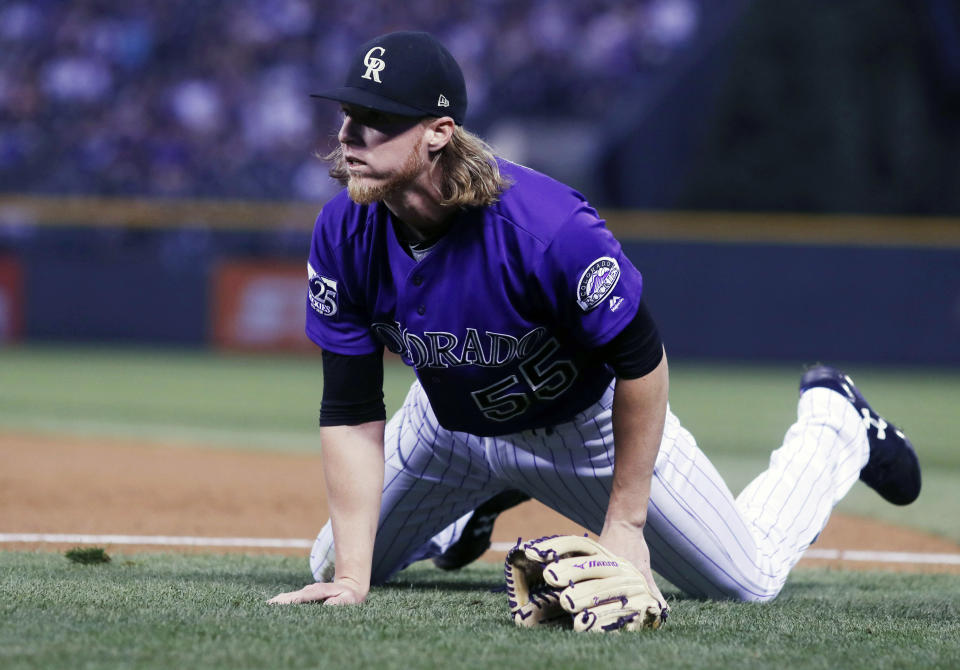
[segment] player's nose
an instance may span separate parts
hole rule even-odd
[[[338,141],[343,144],[346,144],[358,141],[359,135],[359,125],[349,114],[345,114],[338,135]]]

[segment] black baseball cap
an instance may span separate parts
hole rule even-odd
[[[467,107],[466,87],[461,69],[449,51],[435,38],[427,32],[401,31],[379,36],[361,45],[352,57],[349,70],[343,87],[312,94],[313,97],[323,98],[404,116],[451,116],[457,125],[462,125]]]

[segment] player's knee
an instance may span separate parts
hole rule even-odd
[[[759,587],[755,585],[748,587],[742,586],[736,590],[733,599],[742,602],[752,602],[759,603],[772,601],[778,596],[782,588],[782,584],[774,585],[773,583]]]
[[[740,591],[732,598],[738,602],[751,603],[758,603],[769,602],[776,598],[779,592],[765,592],[759,593],[748,591]]]
[[[757,583],[745,584],[731,581],[717,586],[716,592],[707,594],[709,598],[720,600],[730,600],[740,602],[768,602],[776,598],[782,588],[783,584],[767,583]]]
[[[333,561],[322,562],[320,561],[314,561],[314,557],[311,555],[310,568],[316,582],[332,582],[335,574],[335,565]]]
[[[332,539],[332,530],[328,522],[318,535],[310,552],[309,563],[312,574],[316,582],[332,582],[335,570],[334,561],[335,553]]]

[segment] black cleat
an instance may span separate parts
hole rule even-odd
[[[870,450],[869,461],[860,474],[860,479],[876,491],[887,501],[897,505],[908,505],[918,498],[921,487],[921,473],[918,458],[911,442],[898,428],[878,415],[867,402],[850,377],[838,369],[828,366],[819,365],[808,370],[800,381],[800,393],[815,387],[823,387],[837,392],[844,396],[861,415],[867,431]]]
[[[436,566],[444,570],[456,570],[474,561],[491,547],[491,536],[495,520],[502,512],[530,499],[529,495],[517,490],[506,490],[489,499],[476,508],[473,515],[466,525],[459,539],[455,542],[442,554],[431,559]]]

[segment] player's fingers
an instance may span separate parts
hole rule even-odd
[[[267,604],[275,605],[280,604],[290,604],[295,602],[294,598],[295,598],[297,592],[285,592],[277,595],[271,598],[267,602]]]
[[[648,563],[641,571],[644,577],[651,595],[658,600],[662,607],[669,610],[669,606],[666,601],[654,579]]]
[[[293,592],[288,592],[279,594],[268,600],[267,603],[272,605],[283,604],[294,604],[303,602],[302,597],[303,597],[300,591]]]
[[[269,604],[297,604],[321,601],[337,594],[340,590],[339,588],[334,588],[332,584],[326,583],[315,583],[310,584],[299,590],[279,594],[266,602]]]

